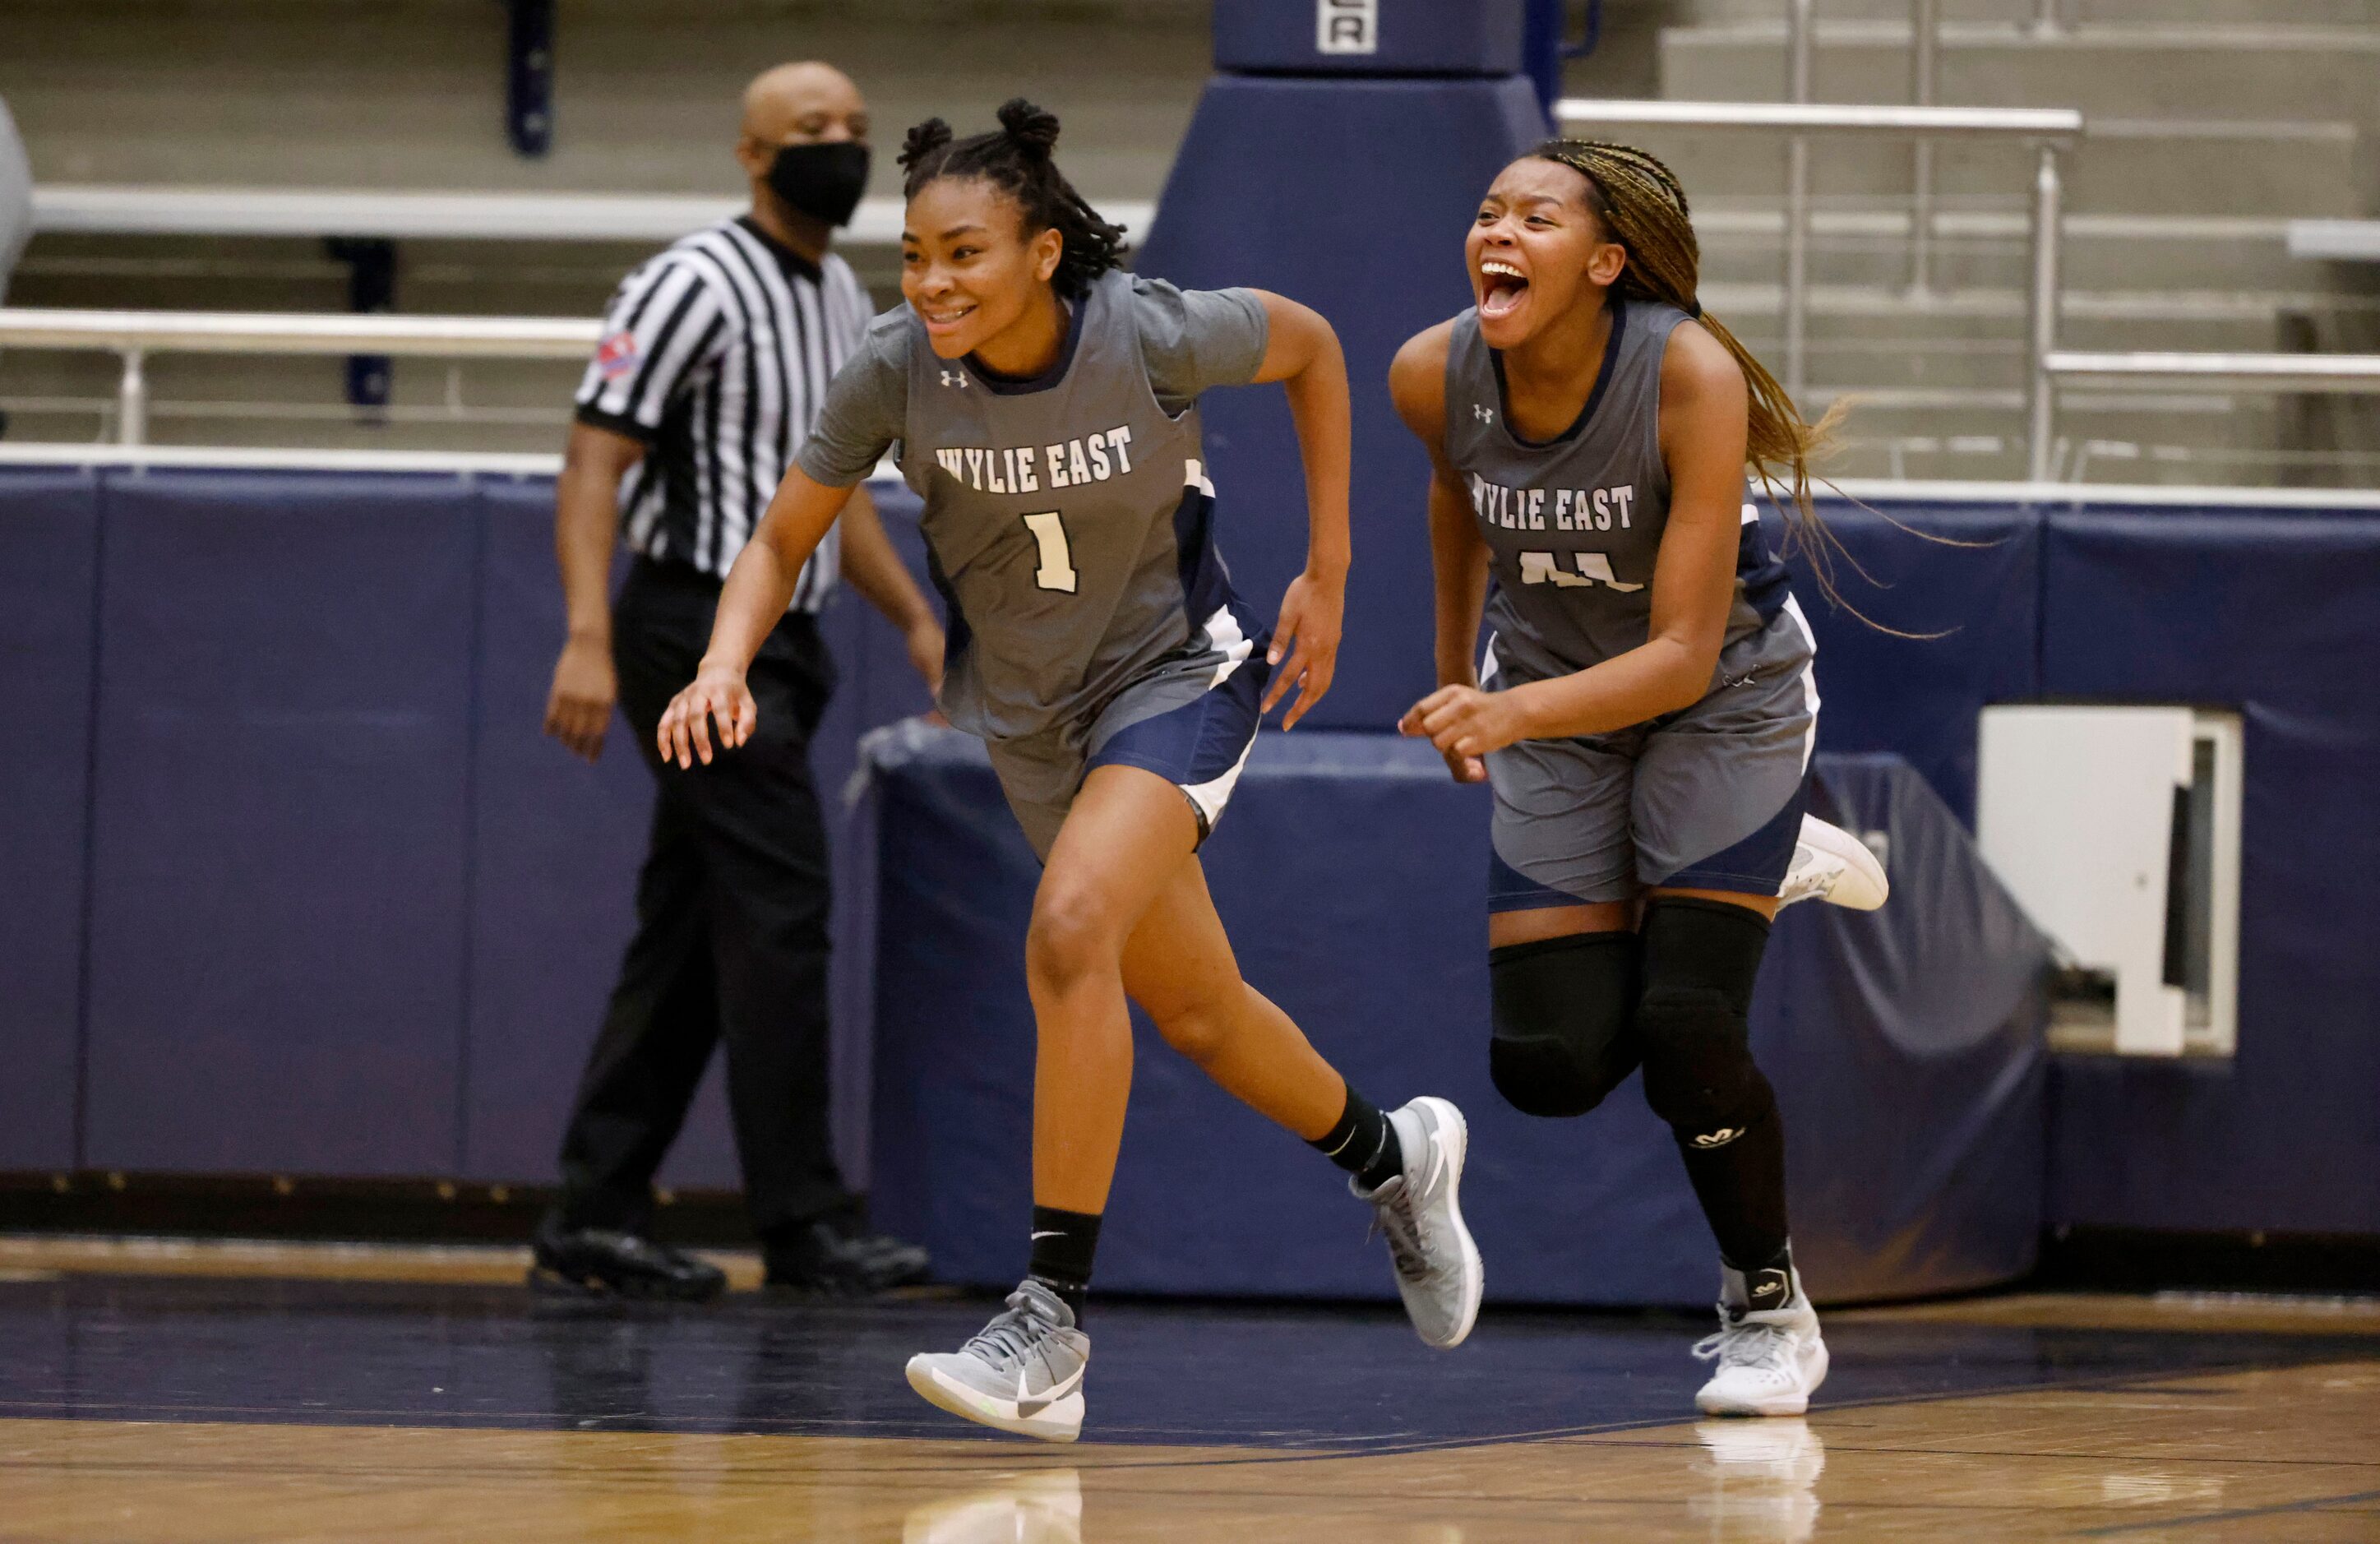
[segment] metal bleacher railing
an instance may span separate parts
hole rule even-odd
[[[382,355],[585,360],[600,340],[601,323],[597,320],[353,314],[278,314],[0,309],[0,346],[106,350],[121,359],[115,420],[118,444],[135,447],[146,442],[148,395],[145,363],[151,352],[299,355]]]
[[[42,233],[145,236],[340,237],[383,239],[667,241],[741,211],[743,201],[730,197],[442,192],[373,192],[324,189],[177,188],[92,185],[37,185],[33,194],[35,229]],[[897,244],[903,216],[899,199],[865,200],[841,240],[854,246]],[[1118,202],[1110,213],[1136,229],[1144,229],[1151,206]]]
[[[1670,128],[1784,135],[1794,152],[1785,212],[1783,307],[1786,384],[1798,395],[1804,383],[1811,213],[1805,140],[1815,136],[1901,139],[1920,147],[1945,140],[1995,140],[2035,148],[2025,343],[2027,480],[2045,484],[2058,478],[2057,401],[2060,382],[2157,385],[2168,391],[2380,395],[2380,355],[2084,353],[2058,350],[2063,152],[2087,131],[2082,115],[2071,109],[1562,99],[1554,110],[1566,128]],[[705,198],[526,194],[374,193],[50,187],[35,190],[38,229],[101,233],[574,240],[661,240],[721,217],[734,201]],[[333,314],[195,313],[0,309],[0,347],[109,351],[121,359],[114,425],[118,444],[140,447],[148,435],[147,359],[153,354],[404,355],[449,359],[578,359],[596,344],[599,326],[593,320]],[[898,240],[899,201],[868,200],[844,239],[859,247]],[[1923,286],[1933,220],[1923,176],[1915,184],[1910,229],[1912,281]],[[1147,229],[1154,208],[1142,203],[1111,210],[1135,229]],[[1807,57],[1793,66],[1795,93],[1808,93]],[[1918,0],[1917,20],[1928,21],[1936,6]],[[1794,0],[1793,12],[1806,21],[1806,0]],[[1921,53],[1930,27],[1916,31]]]
[[[2063,225],[2060,153],[2084,133],[2083,115],[2071,109],[1970,107],[1562,99],[1554,109],[1564,128],[1614,127],[1710,129],[1791,135],[1783,259],[1784,384],[1797,397],[1804,389],[1810,211],[1806,136],[1828,135],[1908,139],[1919,143],[1949,139],[2009,140],[2035,146],[2027,312],[2026,452],[2029,481],[2050,482],[2057,472],[2056,399],[2061,379],[2156,383],[2179,391],[2380,394],[2380,355],[2074,353],[2057,349]],[[1912,220],[1912,270],[1923,280],[1918,260],[1931,212],[1920,209]],[[1796,90],[1806,91],[1806,59],[1795,67]]]
[[[2058,155],[2083,129],[2082,115],[2071,109],[1943,107],[1791,103],[1715,103],[1564,99],[1556,103],[1556,115],[1565,128],[1659,127],[1790,135],[1783,282],[1784,385],[1798,398],[1806,385],[1806,330],[1810,211],[1806,138],[1817,134],[1919,140],[1986,139],[2034,144],[2037,152],[2031,221],[2032,264],[2029,294],[2027,417],[2029,443],[2046,449],[2051,441],[2052,388],[2043,362],[2055,346],[2063,199]],[[2046,478],[2046,461],[2037,452],[2034,459],[2035,479]]]

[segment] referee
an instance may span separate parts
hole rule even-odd
[[[685,237],[629,275],[611,301],[603,337],[583,380],[557,493],[556,542],[569,624],[545,716],[545,730],[590,761],[600,754],[616,699],[659,785],[637,920],[562,1146],[563,1197],[535,1232],[537,1279],[627,1294],[702,1299],[724,1288],[722,1272],[649,1236],[653,1175],[679,1128],[716,1042],[724,1040],[730,1103],[747,1204],[772,1287],[843,1295],[868,1293],[923,1277],[925,1251],[861,1231],[832,1155],[829,1128],[829,848],[807,750],[836,678],[816,620],[841,577],[904,632],[912,662],[933,686],[941,674],[943,634],[862,493],[801,575],[793,605],[752,665],[761,728],[741,755],[684,772],[658,760],[657,718],[705,651],[721,584],[819,411],[830,377],[861,341],[873,311],[868,294],[829,242],[859,202],[868,170],[866,105],[853,82],[828,65],[800,62],[766,71],[746,91],[736,157],[751,182],[750,211]],[[624,534],[635,560],[614,607],[607,599],[613,544]]]

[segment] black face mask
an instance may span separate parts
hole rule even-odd
[[[792,209],[837,227],[847,224],[858,205],[867,184],[870,162],[868,147],[863,142],[846,140],[783,145],[777,151],[767,174],[768,186]]]

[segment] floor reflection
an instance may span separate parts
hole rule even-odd
[[[1702,1421],[1694,1429],[1702,1451],[1692,1466],[1698,1487],[1688,1495],[1689,1515],[1710,1524],[1710,1539],[1727,1544],[1802,1544],[1815,1536],[1821,1505],[1814,1492],[1826,1464],[1824,1442],[1803,1418],[1772,1418]]]
[[[902,1544],[1083,1544],[1083,1500],[1080,1472],[1070,1468],[1003,1476],[996,1482],[960,1496],[930,1501],[910,1510],[904,1523]]]

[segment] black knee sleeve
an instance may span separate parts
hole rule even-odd
[[[1770,925],[1748,908],[1692,898],[1664,896],[1649,902],[1643,924],[1643,991],[1635,1021],[1645,1065],[1645,1091],[1649,1107],[1677,1132],[1681,1143],[1706,1150],[1726,1145],[1774,1115],[1774,1094],[1750,1054],[1748,1015],[1755,980]]]
[[[1638,940],[1625,931],[1570,935],[1490,950],[1492,1034],[1489,1051],[1491,1078],[1507,1101],[1524,1113],[1547,1117],[1578,1116],[1592,1109],[1633,1069],[1638,1059],[1631,1022],[1637,993]]]

